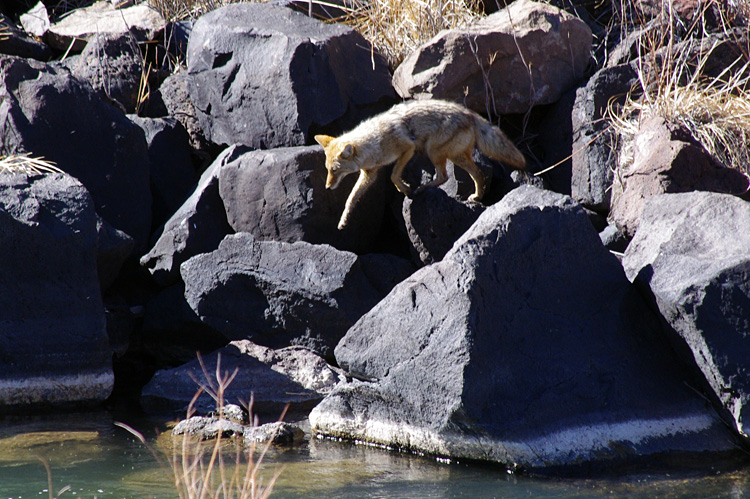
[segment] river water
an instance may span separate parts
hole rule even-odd
[[[696,469],[666,472],[634,472],[615,477],[601,477],[594,479],[548,479],[509,475],[504,469],[473,464],[439,462],[430,458],[401,454],[381,449],[336,442],[313,440],[293,448],[273,449],[264,457],[262,479],[266,480],[282,466],[272,497],[285,498],[555,498],[621,497],[750,498],[750,470],[735,462],[731,468],[708,462]],[[112,415],[103,411],[32,418],[0,418],[0,499],[49,498],[47,473],[40,457],[49,463],[54,493],[69,485],[62,498],[177,498],[168,469],[158,463],[147,447],[124,430],[114,425],[115,420],[123,420],[147,436],[153,449],[169,435],[164,423],[133,416]]]

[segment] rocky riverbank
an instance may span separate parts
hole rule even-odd
[[[288,406],[294,418],[308,418],[314,435],[360,441],[442,457],[488,461],[536,473],[560,473],[668,458],[700,458],[732,454],[747,444],[750,353],[750,211],[747,174],[722,163],[681,121],[646,116],[628,133],[612,124],[611,113],[642,80],[645,30],[603,46],[601,28],[581,1],[571,13],[548,4],[520,0],[464,29],[443,31],[393,68],[353,29],[297,13],[293,3],[228,5],[191,22],[169,23],[145,3],[115,7],[101,1],[59,20],[42,3],[29,10],[10,3],[0,22],[0,155],[43,156],[63,173],[0,171],[0,237],[3,244],[0,331],[0,412],[117,404],[140,405],[144,410],[183,414],[205,372],[237,369],[226,403],[253,405],[256,415],[272,420]],[[383,171],[355,208],[344,231],[336,226],[355,179],[347,178],[337,190],[325,189],[325,154],[312,138],[319,133],[338,135],[402,99],[453,99],[497,121],[528,159],[526,172],[514,172],[476,152],[488,188],[481,203],[467,201],[475,186],[460,168],[445,185],[404,198]],[[704,23],[700,47],[691,45],[705,75],[743,78],[747,32],[742,16],[717,25],[710,9],[680,9],[671,23]],[[414,187],[429,181],[435,170],[419,156],[406,167],[405,180]],[[693,44],[696,30],[673,30],[674,43]],[[644,8],[652,30],[665,20]],[[195,406],[209,413],[213,401],[205,394]]]

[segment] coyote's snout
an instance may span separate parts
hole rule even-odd
[[[374,178],[373,172],[379,168],[395,162],[391,179],[398,190],[407,196],[411,194],[411,188],[404,183],[401,177],[404,168],[415,152],[425,152],[436,169],[435,178],[423,187],[439,186],[447,180],[446,164],[448,160],[468,172],[475,184],[475,192],[469,199],[480,200],[484,193],[484,176],[471,158],[475,145],[488,156],[518,169],[525,169],[525,158],[500,129],[493,126],[477,114],[455,103],[437,100],[417,100],[396,105],[388,111],[363,122],[353,130],[336,138],[325,135],[316,135],[315,139],[325,150],[327,171],[326,188],[335,189],[343,178],[349,174],[359,171],[360,175],[348,199],[338,226],[341,230],[346,224],[352,208]]]

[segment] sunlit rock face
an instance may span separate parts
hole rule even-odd
[[[663,453],[694,453],[729,450],[731,438],[710,407],[687,386],[688,370],[684,370],[660,332],[658,319],[625,276],[619,261],[604,248],[582,208],[569,197],[522,186],[485,211],[439,263],[423,268],[404,281],[350,329],[335,350],[336,360],[353,380],[339,385],[309,416],[314,433],[359,440],[443,456],[496,462],[537,472],[564,467],[617,463]]]

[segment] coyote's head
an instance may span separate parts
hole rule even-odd
[[[316,135],[314,138],[324,149],[326,157],[326,166],[328,173],[326,181],[326,189],[336,189],[343,178],[351,173],[357,172],[360,168],[356,160],[356,152],[354,146],[349,143],[345,143],[333,137],[325,135]]]

